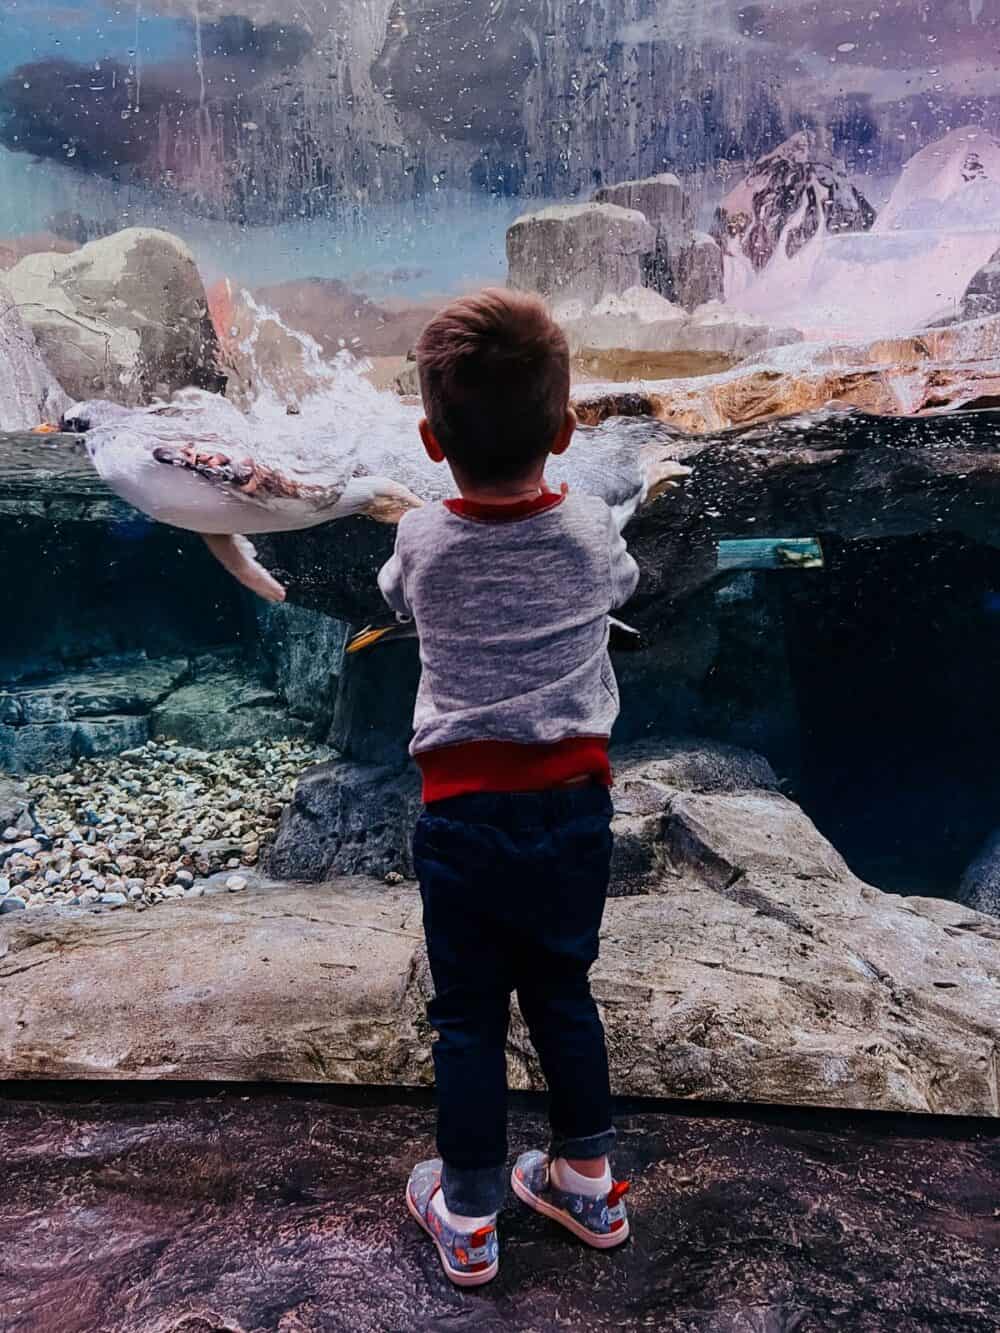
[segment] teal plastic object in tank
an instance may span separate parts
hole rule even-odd
[[[820,569],[825,567],[824,554],[820,542],[814,538],[725,539],[719,543],[717,566],[720,573],[742,570]]]

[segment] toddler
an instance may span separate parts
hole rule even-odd
[[[546,460],[569,449],[577,422],[569,406],[570,370],[567,340],[537,298],[499,288],[457,301],[435,317],[420,338],[417,359],[426,417],[419,429],[428,455],[451,468],[459,497],[407,512],[399,526],[395,554],[378,576],[383,596],[398,616],[416,622],[422,667],[411,751],[422,773],[424,806],[413,844],[435,997],[430,1007],[438,1099],[438,1158],[415,1167],[406,1190],[410,1213],[435,1241],[446,1274],[458,1285],[483,1285],[498,1272],[497,1212],[505,1198],[507,1149],[506,1052],[511,993],[515,992],[551,1094],[549,1152],[525,1152],[513,1167],[512,1186],[519,1199],[596,1248],[613,1248],[629,1237],[623,1183],[613,1183],[608,1158],[614,1139],[605,1036],[587,977],[598,952],[612,848],[608,739],[619,710],[618,688],[608,653],[609,613],[632,597],[639,574],[604,500],[547,486]]]

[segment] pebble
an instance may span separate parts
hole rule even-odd
[[[0,915],[7,914],[12,912],[26,909],[27,905],[26,900],[16,895],[8,895],[0,903]]]
[[[166,740],[150,742],[123,755],[81,761],[66,774],[33,776],[25,780],[34,803],[36,827],[33,837],[24,829],[7,828],[0,835],[0,907],[13,897],[22,906],[101,903],[141,910],[176,897],[201,896],[204,891],[195,877],[256,867],[304,769],[328,758],[330,752],[297,740],[262,741],[231,751],[207,752]],[[225,884],[239,880],[241,891],[249,881],[233,872]]]
[[[248,881],[243,876],[231,876],[226,881],[226,887],[229,892],[239,892],[247,888]]]
[[[115,907],[126,906],[129,901],[125,894],[118,892],[105,892],[100,895],[99,900],[101,904]]]

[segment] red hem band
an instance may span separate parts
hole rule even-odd
[[[609,787],[613,781],[606,737],[572,737],[555,743],[535,744],[490,740],[464,743],[418,753],[415,758],[423,777],[423,802],[427,804],[475,792],[528,792],[548,790],[586,777]]]

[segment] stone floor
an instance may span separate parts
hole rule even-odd
[[[426,1151],[434,1122],[430,1101],[418,1095],[273,1090],[8,1084],[0,1109],[0,1331],[12,1333],[407,1333],[411,1330],[668,1330],[672,1333],[996,1333],[1000,1303],[1000,1141],[996,1127],[983,1123],[798,1112],[622,1107],[619,1171],[633,1179],[634,1240],[615,1256],[592,1254],[542,1220],[511,1206],[502,1215],[503,1264],[499,1281],[478,1294],[458,1292],[443,1278],[433,1251],[399,1205],[406,1172]],[[512,1118],[512,1149],[543,1139],[543,1108],[535,1099],[517,1099]]]

